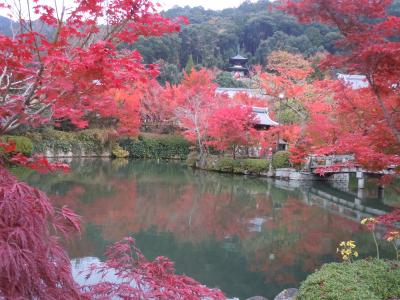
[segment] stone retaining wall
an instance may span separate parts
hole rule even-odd
[[[48,158],[69,158],[80,157],[85,158],[85,157],[89,158],[94,157],[111,157],[111,151],[105,151],[99,154],[94,152],[85,152],[84,150],[78,151],[67,151],[69,152],[50,150],[52,149],[46,149],[43,155]]]

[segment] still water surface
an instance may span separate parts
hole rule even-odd
[[[211,287],[219,287],[229,297],[245,298],[256,295],[262,295],[270,299],[286,287],[297,287],[306,276],[323,263],[338,260],[335,252],[339,241],[353,239],[364,245],[360,251],[362,256],[372,254],[374,247],[371,240],[359,224],[360,218],[392,210],[390,206],[367,191],[366,200],[357,200],[353,190],[344,191],[325,184],[302,185],[287,182],[227,175],[192,170],[177,162],[84,160],[72,162],[72,172],[65,174],[51,174],[41,175],[27,171],[20,175],[23,179],[47,192],[56,205],[67,205],[83,217],[84,227],[82,234],[67,245],[74,267],[80,269],[94,258],[104,259],[103,254],[107,246],[129,235],[134,236],[143,253],[150,259],[165,255],[175,261],[177,272],[186,274]]]

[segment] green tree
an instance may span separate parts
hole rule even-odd
[[[160,68],[160,73],[158,77],[157,76],[157,81],[161,84],[165,86],[166,83],[171,83],[169,84],[174,85],[179,84],[182,78],[182,74],[176,65],[165,62],[159,62]]]
[[[241,81],[235,79],[230,72],[222,72],[220,73],[219,73],[214,81],[217,84],[221,87],[230,88],[243,88],[247,86]]]
[[[190,54],[187,61],[185,68],[185,72],[188,74],[191,74],[192,70],[194,67],[194,63],[192,55]]]

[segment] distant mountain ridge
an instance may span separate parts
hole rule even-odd
[[[268,8],[271,3],[267,0],[260,0],[256,2],[246,1],[237,8],[230,8],[218,11],[211,10],[200,7],[175,7],[161,13],[165,16],[172,18],[184,15],[188,17],[190,24],[182,28],[181,32],[156,38],[141,38],[135,43],[123,45],[131,49],[137,49],[142,55],[145,63],[162,62],[167,73],[167,77],[179,77],[178,73],[186,64],[191,56],[196,67],[227,69],[230,57],[239,53],[249,58],[249,63],[265,65],[267,61],[267,57],[273,50],[283,50],[302,54],[306,56],[311,56],[320,51],[336,53],[335,42],[340,36],[337,30],[321,24],[312,24],[308,25],[300,24],[294,18],[274,9],[270,10]],[[10,19],[0,16],[0,32],[8,35],[12,35]],[[400,0],[394,0],[389,10],[389,14],[400,16]],[[44,34],[49,35],[53,32],[52,28],[44,26],[42,22],[36,20],[33,25],[37,28],[44,28]]]
[[[11,24],[13,23],[16,24],[12,20],[6,17],[2,16],[0,16],[0,32],[8,36],[12,36]]]

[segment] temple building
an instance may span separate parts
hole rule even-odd
[[[269,115],[269,111],[267,107],[252,107],[253,112],[257,118],[257,124],[254,125],[257,130],[267,130],[271,127],[280,125],[271,119]],[[233,99],[235,95],[239,93],[245,93],[251,97],[256,97],[260,99],[267,100],[266,96],[262,94],[259,90],[255,89],[249,89],[227,88],[216,88],[216,94],[224,94]]]
[[[271,127],[280,125],[276,122],[271,119],[269,115],[269,111],[268,108],[264,107],[252,107],[252,110],[256,117],[257,122],[255,125],[255,129],[260,130],[267,130]]]
[[[234,78],[238,78],[236,79],[247,77],[249,76],[249,70],[247,66],[248,59],[242,56],[239,53],[235,56],[230,58],[229,60],[230,66],[228,69],[232,74]]]
[[[349,86],[353,89],[355,90],[363,88],[369,87],[369,84],[365,75],[356,75],[344,74],[338,73],[337,76],[337,78],[343,82],[345,84]]]

